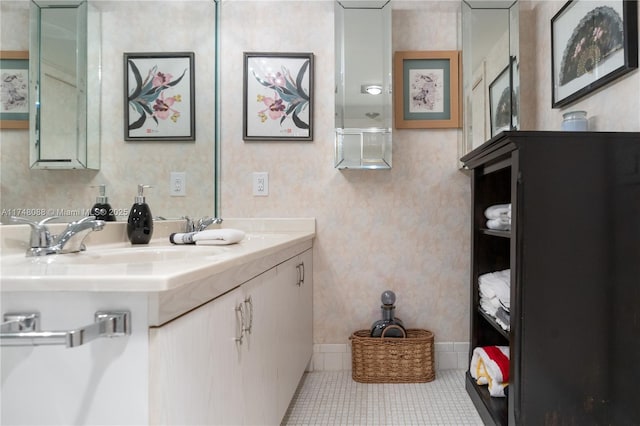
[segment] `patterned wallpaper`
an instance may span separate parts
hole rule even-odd
[[[468,337],[469,217],[469,180],[457,167],[457,143],[460,132],[456,130],[393,130],[393,169],[384,171],[337,170],[333,168],[334,62],[333,3],[329,1],[300,2],[223,1],[221,14],[222,36],[222,215],[230,217],[316,217],[317,235],[314,250],[314,342],[319,343],[345,343],[353,330],[369,327],[380,315],[380,293],[389,288],[397,294],[397,314],[408,327],[431,329],[439,341],[463,341]],[[242,51],[273,52],[313,52],[315,56],[315,138],[311,143],[242,142],[242,110],[238,95],[242,92]],[[458,46],[457,26],[459,4],[452,2],[394,2],[393,23],[393,50],[456,50]],[[255,171],[269,172],[269,197],[254,197],[251,193],[251,174]]]

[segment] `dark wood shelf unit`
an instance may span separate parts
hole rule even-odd
[[[640,207],[640,133],[593,132],[514,131],[501,133],[463,157],[460,161],[470,170],[472,195],[470,343],[469,361],[474,347],[492,345],[508,345],[510,349],[510,381],[507,398],[493,398],[467,374],[466,389],[486,424],[509,425],[577,424],[582,425],[640,425],[640,405],[637,398],[640,381]],[[479,307],[478,277],[482,274],[510,268],[511,282],[510,309],[510,332],[505,331]],[[484,212],[488,206],[508,203],[512,206],[511,231],[487,230]]]
[[[490,396],[486,386],[481,386],[477,385],[471,376],[467,371],[465,378],[465,388],[476,406],[479,405],[487,409],[480,411],[481,418],[485,424],[507,424],[508,414],[508,404],[506,398],[494,398]]]

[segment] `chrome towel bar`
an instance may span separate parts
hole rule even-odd
[[[64,345],[68,348],[77,347],[100,337],[119,337],[131,334],[131,316],[129,311],[97,311],[94,317],[94,323],[80,328],[67,331],[40,331],[40,314],[35,312],[21,313],[6,313],[3,318],[4,322],[0,326],[0,346],[29,346],[52,345]]]

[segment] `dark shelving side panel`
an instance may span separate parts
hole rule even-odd
[[[508,398],[503,398],[491,397],[486,386],[478,386],[469,372],[466,373],[465,387],[469,395],[477,409],[479,414],[485,425],[495,425],[506,426],[508,423]]]

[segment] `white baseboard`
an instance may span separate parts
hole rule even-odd
[[[313,357],[308,367],[308,371],[329,371],[352,370],[351,349],[351,343],[344,344],[314,344]],[[435,370],[459,369],[468,370],[469,342],[434,342],[435,364]]]

